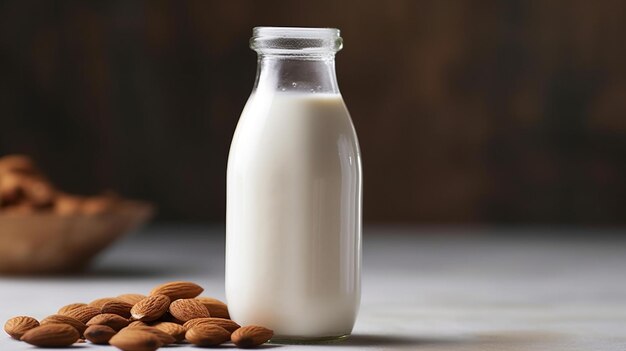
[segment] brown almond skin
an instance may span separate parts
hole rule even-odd
[[[113,209],[115,204],[117,200],[115,197],[103,195],[104,196],[97,196],[85,198],[81,205],[81,213],[89,215],[96,215],[105,213],[109,212]]]
[[[90,319],[97,315],[101,313],[101,309],[86,305],[88,306],[81,306],[63,313],[61,314],[64,315],[69,316],[79,320],[83,323],[87,323]]]
[[[91,325],[85,330],[84,335],[86,339],[95,344],[102,344],[100,345],[108,344],[110,339],[114,336],[117,332],[108,326],[104,325]]]
[[[179,299],[188,299],[196,297],[204,291],[204,289],[198,285],[194,283],[185,281],[175,281],[171,282],[165,283],[154,288],[150,293],[150,295],[157,295],[159,294],[168,296],[172,302],[173,301]]]
[[[198,318],[187,321],[183,326],[188,330],[197,325],[202,324],[212,324],[217,325],[225,329],[231,333],[240,328],[240,325],[233,321],[229,319],[219,318],[214,318]]]
[[[129,323],[129,325],[125,328],[131,328],[141,326],[147,326],[149,325],[144,322],[140,321],[133,321]]]
[[[112,301],[116,301],[117,299],[113,297],[106,297],[102,298],[99,298],[92,301],[88,304],[90,306],[101,309],[104,304],[105,304]]]
[[[55,314],[45,318],[41,321],[41,325],[50,324],[65,324],[69,325],[73,327],[78,331],[79,335],[83,335],[83,334],[87,327],[84,323],[72,317],[64,315],[59,314]]]
[[[55,214],[62,216],[67,216],[79,214],[83,199],[83,197],[70,195],[61,193],[57,195],[54,205],[54,209]]]
[[[51,323],[49,324],[41,325],[26,332],[21,338],[21,340],[32,345],[40,347],[63,347],[70,346],[78,340],[80,336],[77,330],[72,326],[65,324],[57,324]]]
[[[133,305],[145,298],[147,297],[146,295],[138,294],[124,294],[117,296],[117,299]]]
[[[200,324],[193,327],[187,331],[185,335],[185,339],[191,343],[195,345],[203,347],[212,346],[216,346],[222,344],[230,339],[230,332],[223,328],[217,325],[211,324]]]
[[[83,306],[87,306],[87,304],[83,303],[71,303],[60,308],[57,312],[59,314],[64,314],[69,311]]]
[[[246,326],[240,328],[233,332],[231,336],[231,340],[237,347],[242,348],[251,348],[256,347],[268,341],[273,335],[273,331],[269,329],[259,326]]]
[[[177,342],[181,342],[185,337],[186,329],[181,325],[176,323],[170,322],[160,322],[152,326],[172,336]]]
[[[13,338],[18,340],[28,331],[34,328],[39,326],[40,324],[36,319],[28,316],[17,316],[7,320],[4,326],[4,330]]]
[[[141,330],[131,329],[124,329],[116,334],[109,340],[109,344],[114,346],[124,351],[156,351],[162,344],[160,340],[156,336],[149,332]]]
[[[170,298],[165,295],[152,295],[142,300],[135,304],[131,310],[131,315],[133,319],[143,321],[153,321],[158,319],[165,314],[168,310],[170,303]]]
[[[178,320],[185,322],[197,318],[206,318],[210,317],[208,309],[199,301],[195,299],[179,299],[172,302],[169,307],[169,311],[172,316]]]
[[[224,302],[220,301],[220,300],[209,297],[200,296],[195,298],[206,306],[208,310],[211,317],[230,319],[230,317],[227,306]]]
[[[131,311],[133,304],[117,299],[115,299],[104,304],[101,308],[101,313],[109,313],[116,314],[125,318],[131,318]]]
[[[0,201],[2,201],[5,210],[8,208],[7,205],[15,205],[21,201],[24,196],[22,186],[22,178],[19,174],[11,173],[4,173],[0,179]]]
[[[101,314],[95,316],[86,323],[87,326],[98,325],[104,325],[108,326],[116,331],[118,331],[123,328],[127,327],[129,323],[129,320],[118,315],[114,314],[110,314]]]
[[[158,328],[151,326],[133,326],[135,327],[121,329],[123,330],[121,331],[129,330],[127,329],[139,330],[143,331],[148,332],[154,335],[159,339],[162,344],[162,345],[166,345],[175,343],[176,339],[174,337]]]
[[[0,158],[0,173],[16,173],[31,174],[36,175],[41,173],[35,164],[35,163],[29,156],[18,154],[13,154],[1,157]]]

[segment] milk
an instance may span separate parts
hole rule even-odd
[[[242,325],[260,325],[273,329],[277,338],[298,339],[332,338],[349,335],[354,324],[360,299],[361,205],[361,165],[359,147],[354,129],[341,95],[298,92],[257,92],[250,97],[243,111],[232,142],[228,163],[227,186],[226,294],[231,318]]]

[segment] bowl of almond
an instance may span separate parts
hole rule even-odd
[[[145,202],[125,199],[117,195],[110,193],[94,196],[83,196],[68,194],[56,188],[38,168],[30,158],[20,155],[11,155],[0,158],[0,274],[42,274],[75,271],[85,267],[94,256],[120,237],[144,223],[152,216],[155,207]]]

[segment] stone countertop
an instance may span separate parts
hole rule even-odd
[[[626,239],[623,231],[583,231],[446,229],[414,227],[366,227],[364,235],[363,292],[361,308],[353,336],[344,342],[324,345],[264,346],[289,350],[340,349],[395,350],[500,350],[626,350]],[[147,293],[154,285],[171,280],[191,280],[205,286],[205,295],[224,299],[224,229],[219,227],[153,226],[122,240],[101,256],[86,273],[73,276],[41,277],[0,277],[0,321],[23,314],[41,318],[53,313],[64,304],[132,292]],[[6,337],[0,337],[0,350],[33,350],[31,346]],[[79,344],[72,349],[110,349],[88,344]],[[175,350],[197,349],[188,345],[180,345]]]

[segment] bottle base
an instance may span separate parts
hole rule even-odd
[[[280,336],[276,336],[271,339],[269,343],[278,344],[322,344],[340,342],[347,339],[351,334],[345,334],[343,335],[335,336],[313,337],[300,337]]]

